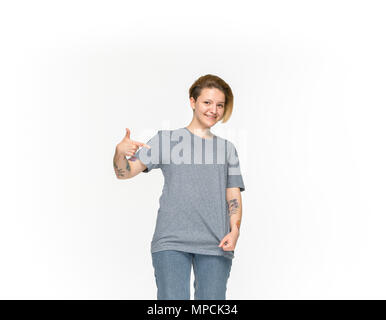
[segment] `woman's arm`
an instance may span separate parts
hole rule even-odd
[[[133,161],[130,161],[126,159],[125,155],[119,152],[116,148],[113,160],[113,164],[116,176],[119,179],[127,179],[132,178],[141,172],[145,169],[146,169],[146,165],[142,163],[139,159],[133,159]]]
[[[230,230],[231,232],[236,231],[234,232],[239,232],[241,223],[242,215],[242,210],[241,193],[239,187],[234,187],[232,188],[227,188],[226,191],[226,198],[228,206],[228,213],[230,217]]]

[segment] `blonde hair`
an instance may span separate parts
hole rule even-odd
[[[224,93],[225,97],[225,101],[224,112],[222,118],[222,124],[228,121],[232,113],[233,109],[233,94],[231,89],[229,85],[223,80],[219,77],[211,74],[207,74],[198,78],[189,89],[189,98],[193,97],[195,101],[200,96],[202,89],[207,88],[216,88],[220,90]]]

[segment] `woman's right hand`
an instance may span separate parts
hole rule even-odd
[[[143,146],[149,149],[151,148],[150,146],[144,143],[136,141],[130,139],[130,131],[127,127],[126,130],[126,134],[122,141],[116,146],[117,152],[126,156],[130,156],[131,157],[137,152],[138,148]]]

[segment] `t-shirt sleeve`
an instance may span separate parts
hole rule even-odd
[[[161,166],[161,150],[160,146],[161,136],[161,130],[159,130],[156,135],[155,135],[145,143],[151,147],[149,150],[147,147],[140,147],[134,155],[133,157],[137,158],[138,159],[148,167],[141,172],[147,173],[151,171],[153,169],[160,168]]]
[[[237,151],[234,145],[228,141],[227,146],[227,188],[239,187],[240,188],[240,192],[244,191],[245,189],[243,178],[241,173],[239,160]]]

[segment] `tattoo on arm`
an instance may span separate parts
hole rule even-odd
[[[118,167],[115,161],[113,163],[116,174],[120,177],[124,177],[125,169],[118,168]],[[131,169],[129,163],[127,162],[126,168],[127,172],[130,172]]]
[[[236,214],[238,212],[238,208],[240,207],[238,200],[236,198],[234,199],[229,200],[229,206],[228,204],[229,210],[229,216],[233,215],[231,214]],[[241,221],[239,218],[235,223],[236,226],[239,231],[240,229],[240,225]]]
[[[239,204],[236,198],[235,199],[231,199],[229,202],[229,216],[231,216],[231,215],[236,213],[238,211],[237,209],[239,208]]]

